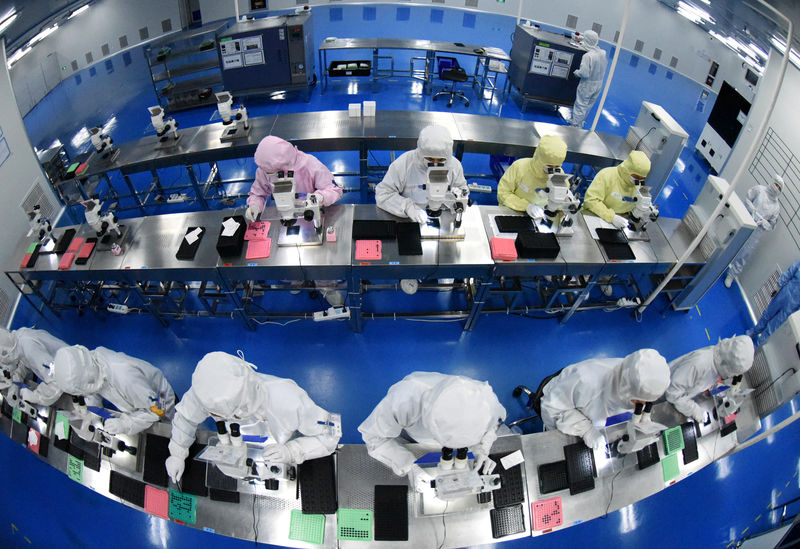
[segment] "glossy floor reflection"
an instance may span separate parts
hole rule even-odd
[[[656,300],[638,323],[627,311],[580,313],[567,323],[493,314],[481,318],[475,332],[463,333],[458,322],[368,321],[363,334],[353,334],[345,323],[265,325],[250,333],[230,319],[190,319],[172,322],[166,330],[149,317],[64,314],[60,319],[43,319],[23,306],[15,320],[15,327],[35,324],[72,343],[107,346],[143,358],[162,368],[178,394],[188,389],[194,364],[208,351],[242,352],[265,373],[294,378],[321,406],[344,415],[344,443],[360,442],[356,427],[393,383],[413,370],[433,370],[467,375],[490,381],[512,421],[526,412],[510,393],[519,382],[535,387],[543,377],[571,363],[593,356],[622,356],[641,347],[656,347],[668,360],[727,336],[742,333],[751,323],[738,292],[716,284],[696,309],[684,314],[665,310],[664,300]],[[607,547],[725,547],[744,532],[760,531],[775,518],[765,507],[798,496],[798,425],[793,425],[771,439],[711,466],[651,498],[597,520],[536,539],[503,543],[501,547]],[[11,547],[243,547],[253,545],[176,525],[101,498],[39,462],[34,456],[3,437],[0,441],[0,458],[7,471],[0,512],[15,527],[0,528],[0,545]],[[58,138],[73,154],[88,148],[84,127],[107,124],[116,142],[137,139],[152,131],[145,108],[156,103],[143,54],[138,49],[97,65],[93,75],[87,70],[67,79],[24,119],[33,144],[43,149]],[[704,184],[708,168],[691,152],[714,100],[700,101],[701,87],[662,66],[623,52],[598,129],[623,135],[635,119],[642,99],[662,104],[692,136],[659,202],[663,215],[680,217]],[[514,19],[455,10],[381,5],[314,8],[316,45],[327,36],[388,36],[462,40],[466,29],[470,42],[510,49]],[[300,111],[346,109],[347,103],[375,99],[379,109],[447,111],[445,104],[422,94],[418,83],[399,78],[381,82],[379,91],[373,94],[365,80],[334,81],[324,95],[317,85],[308,104],[293,97],[280,101],[247,104],[251,116]],[[513,94],[504,101],[482,102],[473,96],[471,107],[453,106],[453,111],[562,123],[557,112],[530,109],[523,113]],[[335,172],[355,168],[356,155],[327,153],[318,155]],[[213,108],[175,114],[182,127],[204,124],[212,118]],[[488,158],[475,154],[464,160],[466,173],[489,173]],[[252,160],[226,162],[229,174],[253,175]],[[768,421],[773,425],[796,410],[787,406]],[[487,194],[480,199],[490,204],[495,197]],[[395,59],[398,66],[413,54]],[[388,153],[375,160],[388,162]]]

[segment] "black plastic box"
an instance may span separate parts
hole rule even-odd
[[[243,216],[239,215],[231,217],[240,224],[234,234],[230,236],[223,236],[222,234],[224,227],[220,226],[219,236],[217,241],[216,248],[220,256],[224,258],[232,258],[240,256],[243,248],[244,240],[244,236],[246,231],[247,225]],[[232,218],[230,217],[223,218],[223,223]]]
[[[526,259],[553,259],[557,257],[560,251],[560,246],[556,237],[553,233],[540,233],[532,231],[520,231],[515,241],[518,257]]]

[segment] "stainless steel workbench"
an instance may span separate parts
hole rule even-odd
[[[372,545],[390,548],[413,547],[417,548],[458,547],[495,543],[528,536],[538,536],[590,520],[630,505],[669,487],[723,457],[757,430],[760,422],[749,399],[742,408],[736,421],[741,426],[735,433],[722,437],[715,422],[701,426],[701,437],[697,439],[698,459],[688,464],[678,455],[679,475],[665,482],[660,463],[639,471],[635,454],[611,457],[604,451],[594,451],[597,476],[594,489],[573,496],[566,490],[542,494],[539,485],[539,466],[564,459],[563,447],[579,440],[556,431],[523,435],[507,434],[499,436],[492,449],[492,453],[506,453],[521,450],[524,461],[521,465],[523,488],[523,532],[500,538],[493,538],[490,516],[494,503],[479,504],[472,498],[457,500],[449,510],[436,500],[410,490],[407,497],[408,542],[371,542]],[[302,508],[296,481],[282,481],[278,491],[268,491],[261,485],[238,480],[235,485],[240,497],[238,503],[215,501],[208,497],[196,496],[196,522],[187,526],[218,534],[254,541],[256,522],[259,542],[292,547],[360,547],[364,542],[338,540],[336,514],[325,515],[324,543],[315,546],[288,538],[291,512]],[[373,510],[375,485],[407,485],[407,478],[395,476],[390,469],[369,457],[363,444],[344,444],[336,452],[336,471],[338,508]],[[139,450],[135,458],[128,455],[101,458],[99,472],[83,467],[81,484],[99,494],[138,510],[142,508],[110,493],[109,481],[112,470],[135,481],[143,481],[144,458],[143,435],[128,438]],[[560,498],[563,524],[543,530],[533,530],[531,503],[555,497]],[[30,427],[54,441],[54,423],[28,419],[25,424],[0,415],[0,431],[18,441],[26,440]],[[668,403],[656,404],[652,418],[670,426],[685,420]],[[65,474],[68,467],[68,454],[49,443],[47,457],[37,457]],[[605,429],[606,440],[616,440],[626,428],[623,423]],[[147,431],[164,437],[169,437],[169,424],[157,423]],[[418,457],[436,449],[411,443],[408,448]],[[205,444],[211,433],[201,427],[197,435],[198,442]],[[56,408],[41,408],[42,417],[54,417]],[[61,397],[57,409],[70,408],[69,397]],[[708,397],[699,403],[709,410],[714,402]],[[657,443],[660,459],[665,455],[660,436]],[[152,486],[160,490],[177,489],[171,482],[168,487]]]

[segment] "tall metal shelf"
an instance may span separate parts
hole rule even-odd
[[[215,100],[214,93],[222,89],[222,77],[218,59],[216,35],[227,27],[228,23],[213,23],[199,28],[176,32],[152,42],[143,48],[148,64],[155,93],[159,103],[167,112],[214,104]]]

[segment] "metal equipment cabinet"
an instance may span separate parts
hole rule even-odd
[[[159,103],[166,111],[171,112],[200,106],[216,104],[214,92],[222,90],[222,79],[218,57],[216,53],[216,35],[227,27],[227,23],[214,23],[195,29],[191,29],[168,35],[145,46],[144,51],[150,71],[154,89]]]
[[[512,85],[518,89],[524,100],[530,100],[569,106],[573,105],[579,80],[572,72],[578,69],[585,50],[570,41],[569,37],[546,31],[534,26],[517,25],[510,54],[511,60],[509,72],[509,79]]]
[[[219,36],[218,54],[225,89],[237,96],[256,94],[279,90],[304,89],[309,95],[311,87],[316,83],[311,12],[237,22]]]

